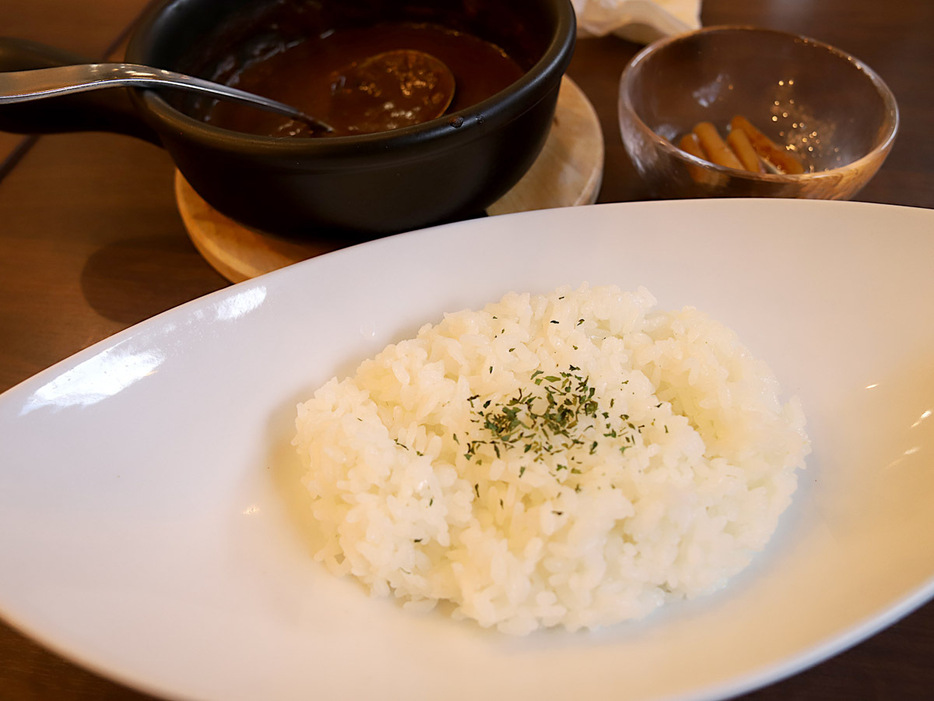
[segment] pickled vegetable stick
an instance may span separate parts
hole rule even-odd
[[[694,181],[703,186],[710,187],[714,187],[723,176],[696,164],[687,164],[687,169],[689,174]],[[689,132],[682,137],[679,143],[679,148],[689,154],[705,161],[709,159],[704,151],[696,134]]]
[[[800,174],[804,172],[804,168],[800,161],[790,152],[774,143],[769,138],[750,123],[745,117],[738,115],[732,119],[730,126],[731,130],[739,130],[745,133],[756,152],[761,157],[772,164],[780,171],[787,174]]]
[[[765,168],[759,156],[753,147],[748,137],[744,131],[737,129],[731,129],[728,134],[726,139],[727,143],[739,159],[745,169],[757,173],[761,173],[765,172]]]
[[[684,135],[679,143],[679,148],[693,156],[702,159],[707,160],[707,156],[703,149],[697,136],[697,135],[692,132]]]
[[[693,132],[698,138],[702,147],[706,153],[708,160],[718,165],[742,170],[742,164],[719,134],[715,126],[709,122],[701,122],[695,125]]]

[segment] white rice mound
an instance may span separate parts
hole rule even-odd
[[[594,628],[644,616],[667,601],[698,596],[720,588],[765,546],[796,489],[796,473],[810,449],[801,405],[794,399],[782,405],[779,385],[767,365],[751,356],[732,331],[691,307],[675,312],[655,311],[656,301],[648,291],[585,286],[541,295],[511,293],[482,310],[453,313],[362,363],[352,378],[330,380],[298,408],[295,445],[307,470],[304,480],[326,543],[314,556],[336,574],[352,574],[379,596],[391,593],[421,610],[443,600],[453,603],[454,615],[512,634],[524,634],[541,627]]]

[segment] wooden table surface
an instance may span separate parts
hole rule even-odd
[[[76,352],[131,325],[229,284],[198,255],[185,232],[173,195],[173,163],[162,150],[131,138],[105,134],[50,135],[35,139],[0,133],[0,392]],[[704,0],[703,24],[743,23],[803,33],[849,51],[873,67],[893,89],[902,113],[901,133],[886,164],[856,200],[934,208],[934,2],[927,0]],[[934,604],[928,604],[860,645],[794,677],[748,695],[747,699],[899,699],[909,701],[934,698]],[[37,40],[95,58],[119,57],[125,33],[148,0],[1,0],[0,35]],[[69,663],[0,622],[0,699],[142,699],[146,697]],[[600,202],[642,199],[642,189],[622,147],[616,122],[616,90],[621,69],[640,47],[616,38],[580,40],[569,73],[583,89],[599,113],[606,142],[606,167]]]

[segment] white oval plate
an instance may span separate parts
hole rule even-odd
[[[128,684],[161,695],[210,699],[599,699],[716,698],[750,689],[812,665],[886,626],[934,594],[934,468],[934,322],[934,211],[840,202],[723,200],[607,205],[494,217],[388,238],[314,259],[196,300],[108,339],[1,395],[0,406],[0,611],[8,621],[71,659]],[[448,311],[480,306],[512,289],[539,292],[584,282],[650,288],[665,309],[693,304],[731,327],[805,404],[814,449],[793,505],[766,551],[721,593],[662,610],[643,622],[590,633],[551,632],[513,639],[443,615],[406,612],[391,600],[370,599],[356,583],[327,575],[309,556],[310,528],[290,442],[295,404],[332,375],[350,373],[359,361]]]

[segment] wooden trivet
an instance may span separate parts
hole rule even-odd
[[[542,152],[525,176],[505,195],[487,209],[487,214],[494,215],[548,208],[591,204],[596,200],[602,179],[604,162],[604,142],[599,120],[589,100],[570,78],[564,77],[560,91],[553,126]],[[180,173],[176,172],[175,190],[178,208],[191,240],[208,263],[231,282],[239,282],[333,250],[340,245],[332,241],[308,239],[300,241],[288,240],[247,227],[230,219],[213,208],[197,194]]]

